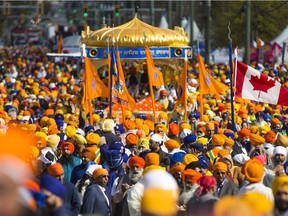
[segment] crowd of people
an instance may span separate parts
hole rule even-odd
[[[219,95],[208,95],[204,97],[203,114],[199,113],[198,82],[198,72],[197,63],[191,63],[188,72],[188,97],[190,105],[187,121],[177,109],[177,78],[167,86],[155,90],[158,102],[164,106],[163,111],[157,113],[156,122],[148,115],[139,111],[125,110],[122,121],[118,122],[118,117],[114,112],[111,118],[100,104],[94,101],[92,121],[81,107],[83,65],[79,60],[64,58],[48,59],[45,50],[35,47],[23,47],[21,48],[3,48],[0,52],[1,81],[0,86],[0,216],[40,215],[63,216],[67,215],[132,216],[173,216],[177,215],[206,216],[255,215],[259,216],[278,215],[288,215],[288,175],[287,148],[288,116],[286,107],[235,98],[233,111],[231,111],[230,92],[224,92]],[[132,73],[137,71],[132,64],[125,69],[130,93],[143,92],[139,88],[145,89],[145,66],[142,75]],[[253,64],[256,68],[276,79],[286,86],[286,68]],[[206,69],[210,71],[214,78],[229,84],[228,76],[229,66],[222,65],[206,65]],[[139,100],[139,94],[134,94],[136,100]]]

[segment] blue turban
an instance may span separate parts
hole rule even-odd
[[[177,162],[179,162],[183,163],[184,161],[184,157],[186,154],[186,152],[178,151],[180,152],[175,152],[174,154],[170,154],[169,156],[170,160],[170,167],[174,166]]]
[[[195,134],[191,134],[187,136],[184,138],[184,144],[194,143],[195,142],[197,138]]]
[[[206,169],[208,169],[209,165],[209,161],[207,157],[203,156],[199,156],[198,158],[201,166],[201,168]]]
[[[60,181],[53,177],[49,175],[44,175],[40,180],[40,185],[41,189],[44,189],[59,197],[64,200],[65,199],[65,195],[66,191],[65,192],[65,187]]]
[[[125,131],[122,125],[118,124],[116,124],[116,126],[114,128],[115,132],[118,131],[121,133],[119,134],[124,134],[125,132]]]
[[[94,127],[91,125],[87,125],[84,129],[85,135],[87,135],[90,131],[94,132]]]

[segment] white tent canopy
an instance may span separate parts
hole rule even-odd
[[[204,41],[204,38],[200,31],[199,27],[198,26],[194,20],[193,23],[193,39],[199,41]],[[188,38],[190,38],[190,17],[187,21],[186,17],[183,17],[182,22],[181,20],[181,25],[184,29],[184,31],[188,34]]]
[[[288,25],[278,36],[271,41],[271,44],[275,43],[275,42],[281,46],[283,45],[283,42],[288,42]]]
[[[159,25],[160,28],[168,29],[169,27],[166,17],[164,14],[162,14]]]

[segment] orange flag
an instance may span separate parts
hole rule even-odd
[[[229,87],[219,81],[216,80],[206,71],[202,57],[199,53],[198,55],[199,73],[199,81],[200,93],[203,94],[218,94],[222,92],[226,91],[230,88]]]
[[[128,100],[128,104],[126,105],[122,103],[122,105],[127,107],[128,108],[132,110],[136,110],[136,103],[134,99],[129,93],[127,88],[125,84],[125,79],[123,70],[120,58],[120,53],[119,51],[116,53],[117,57],[117,62],[118,70],[119,74],[120,82],[123,83],[123,89],[122,98],[126,99],[127,102]]]
[[[92,109],[91,105],[92,99],[99,97],[109,97],[109,90],[108,88],[100,78],[93,65],[91,61],[88,57],[84,57],[85,68],[84,79],[84,89],[82,101],[81,103],[86,113],[87,113],[93,110]]]
[[[112,86],[109,81],[109,88],[111,92],[112,90],[112,102],[120,105],[131,110],[136,110],[136,103],[134,99],[129,93],[125,83],[125,79],[123,69],[121,63],[120,55],[119,51],[115,56],[115,51],[113,47],[111,49],[111,56],[109,52],[108,57],[108,64],[109,76],[112,76]],[[117,54],[117,59],[116,57]]]
[[[63,37],[61,34],[59,37],[58,44],[58,48],[57,53],[62,53],[63,52],[63,48],[64,44]]]
[[[163,75],[162,72],[157,69],[154,64],[151,53],[148,46],[145,46],[145,50],[146,56],[147,66],[149,81],[149,83],[151,79],[152,86],[159,86],[164,85]]]
[[[178,105],[182,104],[184,109],[184,121],[188,120],[187,119],[187,64],[188,60],[189,59],[185,58],[184,63],[184,65],[182,73],[180,75],[180,82],[178,84],[178,93],[177,95],[178,99],[175,105],[175,109],[176,109]]]
[[[156,121],[156,108],[154,94],[153,86],[160,87],[158,86],[164,85],[163,76],[161,72],[155,67],[150,50],[149,50],[148,46],[145,46],[146,59],[147,63],[147,69],[149,84],[150,93],[152,101],[153,114],[154,118],[153,118],[155,123]]]

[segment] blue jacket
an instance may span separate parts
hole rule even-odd
[[[86,189],[83,200],[82,210],[81,213],[84,214],[94,214],[104,216],[109,216],[111,213],[111,197],[110,193],[107,187],[105,193],[109,201],[109,206],[106,199],[98,184],[94,183],[91,183]]]
[[[65,199],[64,201],[66,205],[70,207],[70,210],[74,213],[70,215],[73,216],[78,216],[78,215],[80,211],[80,200],[78,192],[73,184],[69,182],[67,182],[63,184],[65,187],[66,191],[65,195]]]

